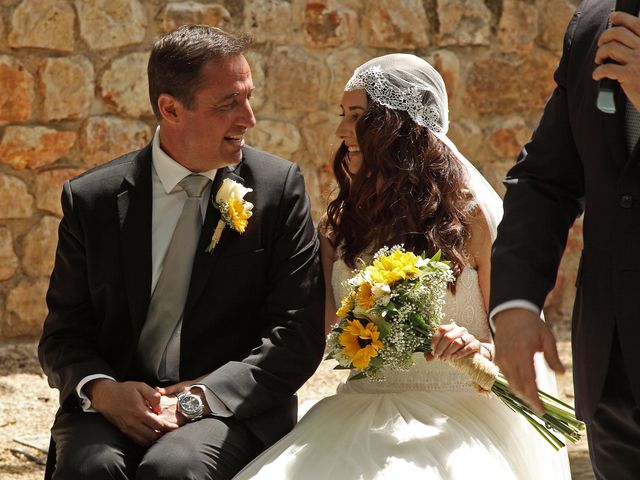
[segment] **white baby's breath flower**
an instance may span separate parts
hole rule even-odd
[[[385,283],[375,283],[372,288],[372,295],[376,303],[380,305],[386,305],[390,302],[390,297],[391,289],[389,285]]]

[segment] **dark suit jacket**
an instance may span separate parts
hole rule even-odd
[[[321,359],[324,347],[323,308],[324,290],[318,255],[318,239],[311,219],[302,176],[296,165],[252,148],[244,148],[242,161],[234,170],[220,169],[211,190],[214,197],[224,177],[230,177],[255,190],[246,196],[255,206],[244,235],[227,228],[212,254],[204,253],[220,216],[217,208],[208,208],[195,260],[183,321],[181,337],[180,379],[189,380],[206,374],[204,382],[267,446],[291,429],[295,422],[297,407],[295,392],[313,372]],[[60,390],[60,402],[64,409],[79,409],[75,386],[88,374],[105,373],[120,381],[135,380],[156,384],[154,379],[144,377],[135,361],[136,347],[149,305],[151,278],[151,214],[152,208],[151,145],[87,172],[65,184],[62,199],[64,215],[60,225],[56,260],[47,297],[49,312],[39,347],[39,358],[51,386]]]
[[[608,14],[614,7],[614,0],[587,0],[582,2],[570,23],[564,42],[564,52],[555,76],[557,87],[548,102],[539,125],[506,179],[505,213],[493,250],[491,308],[511,299],[527,299],[541,307],[553,286],[570,227],[584,208],[584,246],[576,284],[577,292],[573,318],[573,365],[577,413],[584,419],[590,419],[600,398],[607,370],[614,329],[618,331],[627,371],[636,400],[640,405],[640,371],[637,367],[637,344],[640,339],[640,155],[637,146],[630,156],[627,151],[624,127],[625,94],[620,88],[616,95],[617,113],[611,116],[596,109],[597,83],[591,78],[598,37],[606,27]]]

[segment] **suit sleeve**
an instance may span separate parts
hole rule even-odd
[[[321,360],[324,350],[324,285],[319,257],[319,241],[316,230],[311,220],[309,200],[305,192],[303,177],[296,165],[291,165],[285,180],[277,215],[276,235],[272,242],[270,264],[268,274],[269,290],[262,323],[261,342],[246,358],[239,362],[229,362],[200,381],[214,392],[233,413],[236,418],[243,419],[260,413],[290,397],[313,373]]]
[[[572,132],[568,106],[568,67],[574,34],[580,15],[578,10],[571,21],[565,35],[563,56],[554,76],[556,87],[547,103],[542,118],[530,141],[523,149],[516,164],[508,173],[505,180],[504,214],[492,252],[490,311],[502,303],[517,299],[528,300],[542,309],[546,296],[553,287],[570,228],[583,209],[584,187],[583,169]]]
[[[59,228],[59,236],[55,262],[46,299],[49,312],[45,321],[38,349],[39,360],[48,379],[50,386],[60,390],[60,404],[66,407],[79,407],[78,398],[74,389],[84,377],[98,373],[117,378],[116,374],[110,366],[100,358],[96,350],[95,343],[99,330],[92,307],[87,278],[87,266],[82,228],[73,209],[73,198],[70,183],[65,182],[62,197],[63,216]]]

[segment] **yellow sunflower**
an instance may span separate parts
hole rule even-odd
[[[378,351],[383,348],[383,344],[379,340],[380,333],[375,323],[369,322],[365,328],[359,320],[352,321],[347,321],[348,325],[340,335],[339,340],[344,349],[345,354],[350,358],[354,367],[361,370],[368,366],[372,358],[378,356]]]
[[[248,218],[251,217],[252,213],[250,209],[245,209],[245,203],[242,199],[230,198],[228,202],[228,209],[229,217],[233,225],[234,230],[243,234],[248,224]]]
[[[341,304],[340,308],[336,311],[336,315],[340,318],[346,318],[349,313],[355,305],[355,294],[352,290],[350,293],[341,300]]]
[[[366,310],[374,306],[375,304],[374,298],[372,294],[372,287],[370,283],[364,282],[359,286],[358,291],[357,300],[358,304],[362,309]]]
[[[422,271],[416,265],[418,258],[413,252],[403,252],[399,250],[394,250],[391,254],[385,255],[374,261],[372,265],[366,268],[373,283],[385,283],[389,285],[401,279],[414,278]]]

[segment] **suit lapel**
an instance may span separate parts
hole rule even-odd
[[[206,213],[196,253],[194,258],[194,262],[189,290],[185,305],[184,316],[187,317],[196,302],[202,293],[213,268],[215,264],[216,259],[224,249],[225,244],[228,237],[234,233],[230,231],[229,226],[225,226],[219,242],[211,253],[204,252],[211,240],[214,231],[221,217],[219,210],[213,204],[216,195],[224,179],[228,178],[244,185],[244,179],[237,174],[240,164],[233,170],[225,167],[218,170],[211,189],[211,198]]]
[[[136,156],[129,171],[123,181],[123,191],[117,195],[117,205],[120,228],[121,247],[123,254],[124,279],[134,332],[138,334],[145,320],[148,308],[150,296],[152,263],[151,254],[152,193],[151,170],[151,146],[149,145]]]

